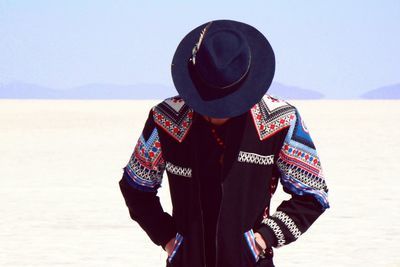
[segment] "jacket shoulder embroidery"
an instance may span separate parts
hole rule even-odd
[[[264,140],[283,129],[289,127],[292,120],[295,119],[295,108],[286,102],[282,100],[277,99],[271,96],[266,94],[259,103],[258,103],[251,108],[251,114],[260,139],[260,140]]]
[[[153,115],[155,123],[161,127],[165,131],[176,140],[181,143],[186,137],[192,123],[193,114],[193,110],[186,105],[182,98],[176,96],[165,100],[153,108]]]
[[[135,187],[141,190],[154,192],[161,185],[162,177],[165,168],[165,164],[164,160],[162,156],[161,145],[159,141],[158,133],[156,128],[154,128],[150,136],[146,142],[144,135],[142,134],[137,142],[133,153],[126,167],[126,170],[130,178],[129,183]]]
[[[328,195],[328,188],[325,181],[320,160],[310,135],[299,113],[296,112],[294,121],[292,122],[276,163],[282,174],[282,184],[298,195],[308,194],[314,196],[320,203],[324,209],[329,208]]]

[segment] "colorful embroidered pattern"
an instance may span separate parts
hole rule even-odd
[[[303,149],[295,147],[287,142],[284,142],[283,148],[280,153],[281,153],[280,157],[283,161],[296,166],[309,172],[318,177],[321,167],[318,157],[311,153],[306,151]]]
[[[147,141],[145,141],[143,135],[141,135],[136,145],[133,153],[127,165],[126,169],[128,174],[131,179],[129,183],[139,189],[146,191],[155,191],[161,185],[162,175],[165,168],[165,164],[162,156],[161,145],[159,139],[158,133],[155,127]]]
[[[183,142],[187,134],[192,123],[193,114],[193,110],[188,107],[181,98],[177,97],[173,97],[165,100],[157,106],[153,108],[153,117],[156,124],[158,125],[176,140],[179,142]]]
[[[281,173],[281,181],[284,186],[294,193],[300,195],[304,195],[306,194],[314,196],[321,204],[324,209],[329,207],[327,196],[328,189],[322,174],[321,164],[313,143],[308,131],[305,127],[299,114],[296,111],[295,118],[291,124],[278,158],[277,161],[277,165]]]
[[[271,229],[274,233],[277,239],[278,244],[277,247],[281,247],[281,246],[285,245],[286,242],[285,237],[281,229],[277,223],[272,219],[271,218],[267,218],[265,219],[261,222],[267,225],[267,226],[271,228]]]
[[[295,239],[296,239],[302,234],[300,230],[299,230],[297,226],[291,218],[285,213],[281,211],[277,211],[271,216],[278,219],[283,222],[283,223],[288,229]]]
[[[174,247],[173,245],[173,250],[170,256],[168,256],[168,260],[170,264],[171,262],[175,256],[177,252],[183,241],[183,236],[181,234],[177,233],[175,238]]]
[[[169,162],[166,162],[166,170],[171,173],[177,175],[187,177],[191,177],[192,175],[192,169],[190,168],[186,168],[177,166]]]
[[[258,261],[259,257],[257,254],[256,250],[255,237],[253,230],[252,229],[244,233],[245,239],[253,257],[256,263]]]
[[[156,128],[154,128],[150,136],[146,142],[142,134],[139,139],[135,148],[134,153],[136,157],[140,163],[148,168],[156,170],[160,160],[162,160],[161,145],[159,139],[158,132]]]
[[[295,179],[310,187],[311,187],[317,190],[325,190],[326,186],[326,185],[323,178],[319,176],[316,176],[309,172],[299,167],[288,164],[284,161],[281,156],[277,161],[277,165],[280,169],[282,171],[285,173],[289,174]]]
[[[289,127],[291,122],[295,117],[294,115],[295,111],[294,107],[285,102],[286,101],[279,100],[268,95],[265,95],[262,100],[251,109],[252,118],[258,133],[260,140],[264,140],[269,137],[283,129]]]
[[[274,155],[270,155],[266,156],[254,153],[240,151],[238,157],[238,161],[241,162],[251,163],[263,165],[270,165],[274,164]]]

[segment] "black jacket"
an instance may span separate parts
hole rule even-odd
[[[221,187],[222,195],[217,224],[216,243],[216,267],[273,266],[272,259],[259,259],[255,252],[254,232],[259,232],[271,247],[280,247],[298,239],[329,205],[327,198],[328,189],[322,174],[320,162],[309,133],[296,109],[288,103],[266,95],[261,101],[245,114],[232,119],[242,119],[242,127],[229,135],[226,143],[231,144],[225,152]],[[202,159],[196,151],[196,122],[193,118],[194,112],[178,96],[163,101],[151,110],[140,138],[119,182],[121,190],[132,219],[138,222],[155,244],[163,246],[174,236],[176,240],[172,255],[166,260],[167,266],[204,267],[204,253],[203,220],[199,190],[199,173]],[[157,190],[161,185],[164,170],[167,171],[173,209],[172,216],[164,212],[157,196]],[[273,215],[269,215],[270,200],[276,188],[279,179],[284,190],[293,196],[290,200],[282,202]]]

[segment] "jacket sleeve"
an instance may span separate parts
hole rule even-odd
[[[287,201],[283,201],[272,216],[264,218],[257,230],[271,247],[280,247],[294,241],[309,228],[312,224],[329,206],[328,199],[328,189],[323,176],[320,160],[318,156],[313,142],[308,131],[297,110],[296,115],[290,126],[276,162],[276,170],[280,177],[281,183],[285,192],[291,194],[291,198]]]
[[[165,163],[162,156],[162,150],[160,140],[153,119],[152,110],[150,113],[140,137],[137,142],[131,157],[128,163],[124,168],[123,176],[119,183],[120,189],[124,198],[129,211],[130,217],[137,222],[155,244],[160,245],[164,248],[168,241],[175,236],[176,232],[173,218],[168,213],[164,212],[157,194],[157,190],[161,185],[163,173],[165,169]]]

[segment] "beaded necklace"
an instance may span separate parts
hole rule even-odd
[[[224,149],[226,148],[226,146],[223,139],[219,136],[217,131],[216,128],[217,126],[211,122],[211,118],[209,117],[205,117],[211,127],[211,131],[212,135],[214,138],[217,144]]]

